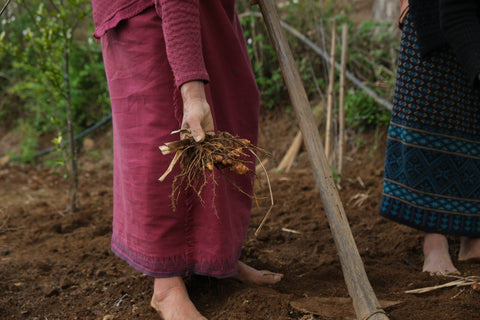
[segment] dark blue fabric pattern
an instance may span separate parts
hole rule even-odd
[[[385,164],[384,190],[380,210],[382,216],[425,232],[474,237],[480,237],[480,93],[471,87],[465,77],[462,68],[458,63],[452,50],[447,48],[440,50],[425,58],[420,58],[415,29],[408,16],[404,24],[391,122],[389,128]]]

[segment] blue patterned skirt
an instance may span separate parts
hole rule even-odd
[[[380,210],[381,216],[425,232],[459,236],[480,237],[480,90],[473,89],[464,77],[462,68],[457,62],[451,49],[438,50],[427,58],[420,57],[418,49],[415,30],[411,20],[407,18],[403,30],[398,67],[393,110],[389,128],[386,152],[384,188]]]

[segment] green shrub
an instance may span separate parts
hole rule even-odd
[[[388,124],[390,120],[390,111],[386,109],[375,101],[371,96],[367,95],[364,91],[357,89],[349,89],[345,98],[345,110],[346,126],[355,127],[361,130],[370,129],[380,126],[384,126]]]
[[[366,22],[356,26],[349,17],[355,7],[348,1],[319,0],[303,1],[284,1],[281,7],[277,7],[281,19],[299,31],[330,55],[332,20],[336,19],[337,37],[337,56],[336,61],[340,62],[342,24],[346,23],[349,29],[347,69],[379,95],[388,101],[392,98],[395,78],[394,73],[397,57],[398,35],[391,31],[393,25],[370,22]],[[261,19],[246,15],[241,20],[257,82],[261,93],[262,105],[269,107],[288,105],[289,100],[277,58]],[[311,100],[325,100],[328,88],[329,63],[295,37],[286,32],[294,56],[308,96]],[[346,114],[348,124],[364,130],[387,123],[391,113],[379,105],[370,97],[347,81],[349,88],[346,102],[348,110]],[[239,13],[250,10],[244,5],[239,5]],[[336,96],[338,92],[338,71],[336,71]]]
[[[33,0],[18,6],[13,2],[2,18],[4,26],[0,35],[0,66],[4,76],[0,78],[0,95],[6,103],[0,103],[0,121],[9,121],[12,127],[19,126],[18,118],[31,126],[37,136],[47,133],[54,134],[66,132],[67,103],[72,106],[75,127],[77,132],[93,124],[110,112],[107,88],[101,53],[98,44],[90,40],[93,29],[91,18],[91,4],[89,0],[53,0],[46,2],[38,0]],[[22,161],[30,161],[29,157],[22,157]],[[57,118],[59,122],[50,121]]]

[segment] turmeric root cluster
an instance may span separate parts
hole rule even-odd
[[[211,172],[210,176],[214,179],[214,167],[221,170],[228,169],[236,174],[243,175],[251,172],[246,159],[256,152],[265,152],[254,145],[247,139],[244,139],[234,136],[227,132],[219,132],[217,133],[207,133],[204,141],[199,143],[194,140],[191,134],[187,133],[184,139],[167,143],[159,148],[163,154],[169,154],[176,153],[169,167],[159,180],[162,181],[166,178],[178,161],[180,164],[180,172],[174,179],[172,186],[172,201],[174,208],[181,186],[185,186],[185,189],[192,188],[201,199],[201,193],[204,187],[207,183],[207,172]]]
[[[212,158],[210,162],[208,160],[206,163],[206,168],[212,172],[214,166],[220,169],[228,168],[235,173],[242,175],[250,171],[250,170],[239,157],[246,156],[242,149],[250,147],[250,141],[246,139],[242,139],[236,140],[219,139],[217,144],[212,152]]]

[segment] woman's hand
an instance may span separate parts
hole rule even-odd
[[[181,129],[189,129],[195,141],[200,142],[205,139],[205,132],[214,132],[214,125],[210,107],[206,99],[204,85],[203,81],[191,81],[183,84],[180,88],[180,90],[183,102],[183,116]],[[181,134],[181,138],[183,138],[185,134]]]

